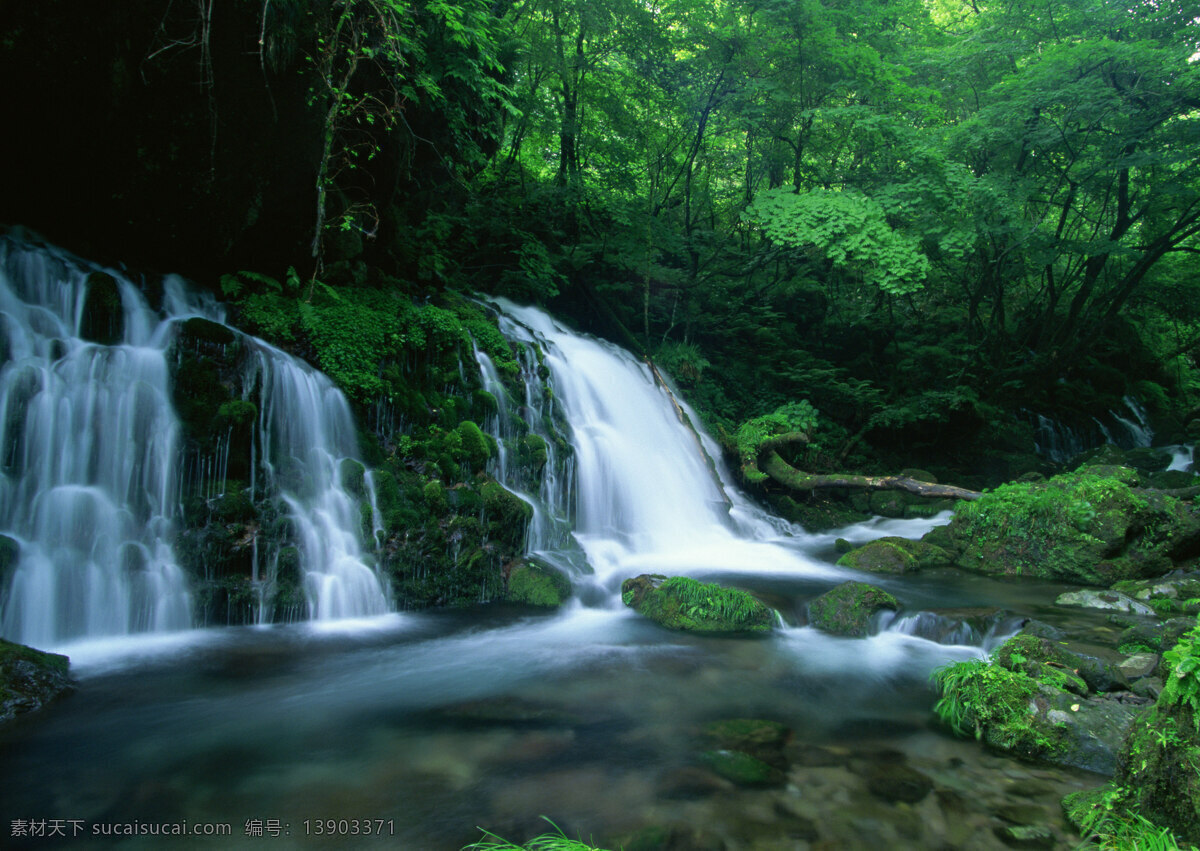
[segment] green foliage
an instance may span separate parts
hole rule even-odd
[[[775,626],[771,610],[747,592],[710,583],[702,583],[687,577],[665,577],[644,575],[622,582],[622,600],[625,605],[667,628],[705,633],[768,632]]]
[[[833,268],[855,276],[889,294],[904,295],[920,290],[930,270],[930,262],[920,251],[917,241],[894,230],[887,222],[882,208],[865,195],[852,191],[812,190],[798,194],[787,188],[759,192],[746,212],[750,220],[762,227],[771,240],[783,246],[812,250],[829,261]]]
[[[937,668],[930,676],[942,696],[933,708],[938,717],[958,734],[983,739],[1004,749],[1027,754],[1034,754],[1059,747],[1043,728],[1034,725],[1034,714],[1029,703],[1039,687],[1032,677],[977,658]]]
[[[806,400],[784,404],[771,413],[746,421],[738,428],[735,439],[738,453],[746,478],[752,482],[760,482],[766,479],[766,475],[757,469],[756,460],[762,444],[770,438],[789,433],[797,433],[807,437],[818,426],[818,411]]]
[[[555,823],[543,816],[546,821],[554,828],[554,832],[540,835],[521,845],[506,840],[482,828],[478,829],[483,833],[484,838],[463,848],[462,851],[605,851],[587,842],[569,839]]]
[[[660,589],[677,597],[687,617],[699,621],[710,619],[726,620],[740,622],[750,619],[758,610],[757,601],[744,592],[734,589],[724,588],[711,583],[702,583],[688,577],[676,576],[663,582]]]
[[[1167,667],[1166,679],[1160,699],[1169,705],[1176,706],[1190,711],[1196,731],[1200,733],[1200,616],[1196,626],[1182,637],[1174,647],[1163,654],[1163,659]]]
[[[1129,851],[1135,849],[1147,851],[1196,851],[1193,845],[1180,845],[1177,838],[1169,828],[1157,825],[1134,809],[1130,809],[1126,801],[1128,790],[1110,785],[1099,789],[1072,793],[1063,800],[1063,807],[1070,821],[1076,825],[1080,833],[1099,851]]]

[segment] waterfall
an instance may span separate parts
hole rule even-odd
[[[537,341],[553,392],[546,394],[538,379],[524,370],[527,422],[540,423],[546,419],[536,400],[552,397],[568,424],[574,467],[570,480],[542,490],[543,499],[569,501],[564,511],[574,518],[574,536],[600,584],[612,593],[624,578],[646,572],[675,574],[735,571],[782,571],[820,576],[838,575],[838,570],[805,557],[796,546],[810,537],[796,527],[770,520],[731,486],[704,447],[712,440],[682,422],[675,402],[644,363],[615,345],[565,330],[542,311],[495,299],[502,314],[501,329],[515,344]],[[700,421],[684,406],[679,407],[695,423]]]
[[[152,310],[139,288],[124,276],[56,250],[0,238],[0,628],[0,635],[22,643],[49,648],[71,640],[186,629],[194,625],[191,586],[174,552],[186,482],[205,498],[215,498],[225,479],[229,438],[218,438],[214,455],[183,457],[180,422],[174,409],[167,353],[180,321],[196,316],[223,323],[224,313],[210,298],[191,296],[175,276],[164,280],[161,311]],[[241,338],[249,350],[246,394],[258,393],[259,418],[254,447],[265,481],[250,486],[256,498],[279,498],[286,509],[299,555],[309,618],[324,620],[382,614],[389,608],[387,591],[362,550],[360,529],[372,534],[380,524],[371,477],[364,473],[361,502],[346,489],[344,464],[358,462],[356,431],[346,399],[324,375],[254,337]],[[251,581],[260,596],[264,577],[255,535]],[[370,506],[371,516],[365,519],[359,504]]]
[[[133,283],[112,271],[84,267],[63,254],[2,239],[0,243],[0,316],[3,320],[3,364],[0,375],[0,532],[15,542],[17,553],[7,576],[0,574],[3,596],[0,632],[12,640],[45,647],[75,638],[179,629],[191,626],[191,604],[186,580],[172,552],[177,506],[176,479],[179,427],[171,405],[165,349],[171,338],[171,324],[151,310]],[[96,327],[97,306],[106,297],[110,308],[106,327]],[[86,340],[85,336],[106,336],[105,344]]]
[[[348,492],[342,475],[345,462],[359,463],[354,422],[347,400],[327,377],[286,353],[254,338],[249,338],[254,350],[246,387],[261,385],[261,404],[257,439],[269,484],[285,502],[298,545],[310,619],[330,620],[378,615],[389,611],[388,595],[380,578],[366,563],[359,534],[362,523],[358,501]],[[372,533],[378,522],[376,505],[369,499]],[[373,496],[373,486],[364,480],[367,498]]]

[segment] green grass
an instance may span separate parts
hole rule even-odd
[[[481,840],[463,847],[462,851],[606,851],[587,842],[568,838],[556,824],[544,817],[542,818],[554,828],[553,832],[540,835],[522,845],[514,843],[479,827],[484,836]]]

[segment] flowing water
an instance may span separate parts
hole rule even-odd
[[[362,847],[449,850],[479,838],[476,824],[519,840],[548,829],[541,817],[612,848],[643,830],[663,829],[676,837],[676,848],[1001,848],[995,830],[1016,820],[1050,826],[1060,847],[1070,847],[1057,805],[1062,794],[1099,783],[1099,777],[1020,765],[933,729],[929,673],[939,665],[980,655],[1011,623],[994,617],[992,632],[963,626],[976,607],[1003,607],[1017,617],[1053,617],[1058,585],[1001,583],[952,571],[870,580],[897,595],[905,609],[866,639],[840,639],[797,625],[806,600],[857,574],[835,566],[837,537],[860,542],[892,533],[916,537],[947,516],[925,521],[875,521],[816,536],[769,516],[732,488],[709,438],[684,425],[675,401],[642,363],[614,346],[569,332],[538,311],[504,304],[506,334],[542,346],[550,390],[531,379],[537,367],[523,352],[526,396],[498,412],[492,433],[512,437],[518,416],[534,431],[561,414],[573,451],[537,482],[518,481],[505,454],[495,460],[494,475],[536,507],[527,548],[571,573],[579,594],[559,612],[540,614],[496,604],[452,612],[385,614],[385,594],[356,538],[339,534],[358,523],[336,473],[342,459],[355,456],[348,410],[324,378],[260,345],[255,367],[266,393],[259,440],[270,476],[304,533],[313,615],[329,619],[285,625],[155,632],[108,628],[68,645],[79,690],[38,715],[0,730],[0,834],[7,843],[41,847],[54,841],[17,835],[35,825],[65,833],[69,847],[108,847],[121,832],[132,847]],[[780,610],[784,623],[768,638],[709,638],[666,632],[619,605],[620,580],[649,571],[720,581],[753,590]],[[741,788],[702,770],[705,723],[729,718],[764,718],[787,725],[786,783],[769,789]],[[111,527],[89,514],[79,528],[118,529],[142,551],[168,545],[173,494],[144,486],[143,512]],[[27,373],[62,370],[63,350],[89,347],[55,325]],[[921,773],[934,790],[906,803],[880,788],[880,779],[898,766]],[[8,521],[22,551],[18,578],[33,547],[51,550],[59,538]],[[146,433],[171,448],[175,427],[167,407]],[[18,484],[39,494],[60,487],[99,490],[92,477],[75,482]],[[155,837],[162,829],[209,832],[228,826],[226,839]],[[508,398],[483,354],[475,359],[493,395]],[[70,539],[85,554],[120,545]],[[165,386],[147,381],[146,396],[168,398]],[[7,458],[5,488],[21,482]],[[157,482],[157,473],[137,472],[136,482]],[[161,343],[145,346],[161,361]]]

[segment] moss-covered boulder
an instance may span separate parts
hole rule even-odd
[[[1112,586],[1112,590],[1126,594],[1132,598],[1148,605],[1161,617],[1168,617],[1174,615],[1195,615],[1200,612],[1200,573],[1193,572],[1150,580],[1129,580],[1117,582]]]
[[[0,639],[0,724],[10,721],[19,715],[37,710],[73,687],[69,677],[69,661],[67,656],[39,651],[29,647]]]
[[[865,637],[868,633],[871,621],[877,612],[884,610],[897,610],[901,607],[893,595],[883,590],[862,582],[850,581],[837,586],[809,603],[807,607],[809,624],[816,628],[835,635],[851,637]]]
[[[1063,803],[1070,819],[1086,828],[1095,824],[1097,819],[1113,809],[1135,812],[1155,824],[1169,828],[1179,840],[1192,844],[1200,843],[1200,622],[1199,618],[1195,625],[1165,656],[1167,671],[1164,687],[1156,702],[1132,725],[1121,751],[1113,784],[1108,788],[1070,797]]]
[[[990,574],[1036,577],[1107,586],[1118,580],[1159,576],[1171,568],[1172,560],[1193,554],[1200,545],[1200,518],[1189,504],[1157,492],[1137,489],[1138,473],[1128,467],[1099,466],[1085,468],[1044,481],[1003,485],[959,507],[950,525],[925,539],[955,551],[958,566]]]
[[[1118,750],[1145,701],[1128,693],[1094,694],[1079,671],[1071,668],[1074,656],[1037,637],[1021,635],[997,649],[994,660],[974,659],[943,667],[933,675],[942,695],[934,710],[954,731],[978,738],[993,749],[1027,759],[1109,775],[1116,770]]]
[[[836,562],[840,566],[875,573],[901,574],[914,572],[920,569],[937,565],[950,565],[954,557],[944,549],[928,542],[897,537],[885,537],[870,542],[847,552]]]
[[[509,571],[507,577],[505,601],[546,608],[558,607],[571,595],[571,583],[562,572],[550,567],[527,561],[513,566]]]
[[[760,634],[769,632],[775,624],[775,612],[747,592],[687,578],[644,574],[622,582],[622,600],[626,606],[667,628],[709,634]]]

